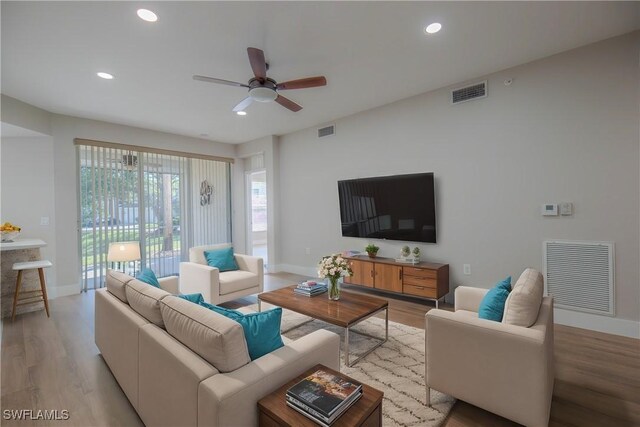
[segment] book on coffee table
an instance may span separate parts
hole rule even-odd
[[[321,421],[324,424],[330,425],[357,400],[362,396],[362,385],[338,374],[331,373],[323,369],[319,369],[287,390],[286,394],[287,404],[317,422]]]

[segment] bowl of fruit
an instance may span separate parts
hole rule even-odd
[[[20,234],[21,228],[8,222],[4,222],[6,223],[0,225],[0,237],[2,242],[11,242]]]

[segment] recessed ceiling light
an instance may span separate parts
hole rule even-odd
[[[98,76],[104,79],[112,79],[115,77],[112,74],[104,72],[97,72],[97,76]]]
[[[425,30],[428,34],[432,34],[436,33],[441,30],[442,26],[441,24],[436,22],[429,25],[425,28]]]
[[[156,22],[158,18],[156,14],[153,12],[149,10],[145,9],[138,9],[137,11],[137,15],[142,19],[148,22]]]
[[[241,116],[245,116],[248,114],[244,111],[239,111],[238,110],[237,115]]]

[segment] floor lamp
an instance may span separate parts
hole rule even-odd
[[[118,264],[118,268],[120,268],[122,262],[126,263],[132,261],[136,261],[141,259],[140,249],[140,245],[138,241],[132,241],[128,242],[115,242],[110,244],[107,257],[107,261],[112,263],[117,262]],[[134,263],[134,277],[136,272]],[[125,272],[123,267],[123,272]]]

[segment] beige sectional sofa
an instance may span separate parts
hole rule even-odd
[[[318,330],[293,342],[283,337],[284,346],[253,361],[250,360],[242,326],[238,323],[198,305],[172,295],[166,289],[176,292],[174,280],[161,280],[161,290],[118,272],[109,271],[107,281],[107,288],[96,291],[95,312],[95,339],[105,361],[143,422],[148,426],[255,426],[258,418],[257,401],[289,380],[319,363],[339,371],[339,336],[326,330]]]

